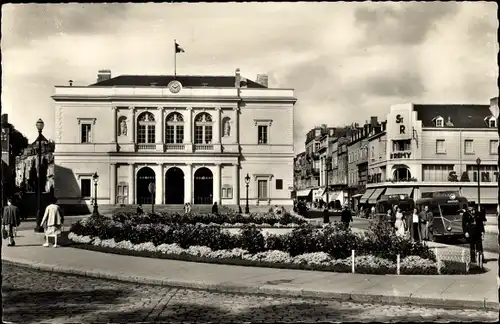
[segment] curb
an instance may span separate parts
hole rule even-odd
[[[294,287],[287,287],[275,285],[265,284],[261,286],[255,286],[232,284],[219,284],[195,281],[183,281],[154,279],[145,277],[128,276],[104,271],[86,271],[62,266],[39,263],[32,263],[21,259],[17,260],[13,259],[9,260],[2,259],[2,262],[18,266],[51,272],[83,276],[102,279],[114,280],[124,282],[179,288],[202,290],[223,293],[232,293],[277,296],[290,297],[297,297],[335,300],[347,302],[370,303],[377,303],[399,305],[413,305],[418,306],[433,307],[470,309],[488,311],[499,311],[499,302],[487,301],[449,300],[432,298],[414,297],[409,294],[405,296],[394,296],[367,294],[351,293],[341,293],[322,290],[311,290]]]

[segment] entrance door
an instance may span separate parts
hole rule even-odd
[[[176,167],[172,167],[166,172],[165,177],[165,204],[184,204],[184,173],[180,168]]]
[[[211,171],[207,167],[203,167],[195,171],[194,178],[194,204],[213,204],[213,175]]]
[[[152,169],[148,167],[144,167],[138,171],[137,176],[137,187],[136,200],[137,204],[152,204],[152,196],[150,192],[148,187],[151,182],[155,183],[155,174]]]

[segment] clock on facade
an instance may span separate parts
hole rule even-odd
[[[182,88],[182,86],[180,82],[176,80],[172,81],[168,84],[168,86],[169,90],[173,93],[178,93]]]

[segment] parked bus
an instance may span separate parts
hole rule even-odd
[[[464,197],[455,192],[434,192],[430,193],[426,193],[424,197],[416,201],[416,208],[420,211],[424,210],[424,206],[428,206],[429,210],[433,215],[433,220],[430,229],[431,238],[434,240],[445,237],[452,238],[461,238],[464,236],[462,226],[462,218],[459,213],[461,209],[467,209],[468,205],[468,200]]]

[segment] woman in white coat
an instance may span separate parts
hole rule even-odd
[[[48,248],[49,244],[48,237],[53,236],[55,241],[53,247],[58,247],[57,242],[57,237],[61,234],[62,230],[63,221],[64,221],[62,213],[60,207],[56,203],[56,199],[52,199],[51,204],[46,207],[45,211],[44,216],[41,223],[45,231],[45,243],[42,245]]]

